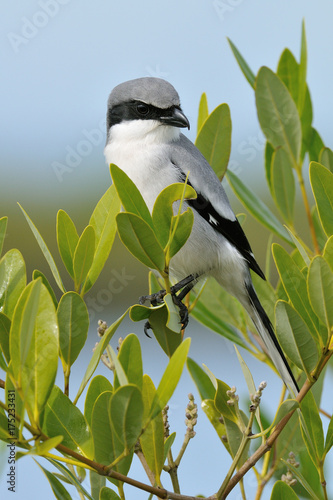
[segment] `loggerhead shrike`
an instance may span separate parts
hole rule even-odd
[[[145,77],[125,82],[115,87],[109,96],[107,114],[107,140],[104,152],[107,163],[114,163],[130,177],[140,191],[149,209],[153,209],[154,202],[161,191],[172,183],[184,182],[189,171],[188,183],[196,190],[197,199],[184,201],[184,208],[190,206],[194,213],[194,221],[191,235],[181,250],[170,261],[170,275],[179,280],[189,277],[185,291],[189,290],[200,278],[212,276],[230,293],[238,299],[250,316],[271,358],[287,387],[295,394],[299,391],[296,381],[274,333],[272,325],[259,300],[253,286],[250,273],[250,268],[265,280],[264,275],[256,261],[248,241],[231,207],[226,194],[219,180],[208,162],[192,142],[180,132],[180,128],[190,128],[189,121],[181,109],[179,95],[172,85],[163,79],[149,77]]]

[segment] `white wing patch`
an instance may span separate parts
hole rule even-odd
[[[216,226],[220,225],[219,224],[217,220],[210,214],[209,215],[209,222],[210,224],[214,224]]]

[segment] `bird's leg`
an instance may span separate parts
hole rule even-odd
[[[187,326],[188,322],[188,312],[187,308],[182,301],[187,294],[193,287],[197,283],[198,275],[191,274],[170,288],[171,294],[174,304],[179,308],[180,320],[183,329]],[[163,289],[151,295],[141,296],[139,300],[139,304],[144,304],[147,300],[154,306],[163,303],[164,296],[166,295],[166,290]],[[144,331],[149,338],[148,331],[151,327],[149,321],[147,321],[144,326]],[[175,294],[180,291],[178,295]]]

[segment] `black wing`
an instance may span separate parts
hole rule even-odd
[[[218,232],[224,236],[235,247],[248,263],[249,267],[263,279],[265,280],[265,276],[255,259],[252,250],[245,234],[236,217],[233,221],[224,217],[219,213],[215,209],[209,200],[203,195],[196,190],[197,194],[197,198],[192,200],[187,200],[188,205],[192,208],[202,217]],[[183,172],[180,171],[181,182],[185,182],[186,177]],[[186,180],[188,184],[193,187],[189,180]]]

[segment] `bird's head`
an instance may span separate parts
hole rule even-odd
[[[189,121],[181,109],[179,97],[178,93],[170,83],[160,78],[145,77],[128,81],[120,84],[113,89],[108,99],[107,120],[107,144],[111,137],[111,132],[122,127],[131,137],[135,136],[138,138],[143,137],[160,127],[190,128]]]

